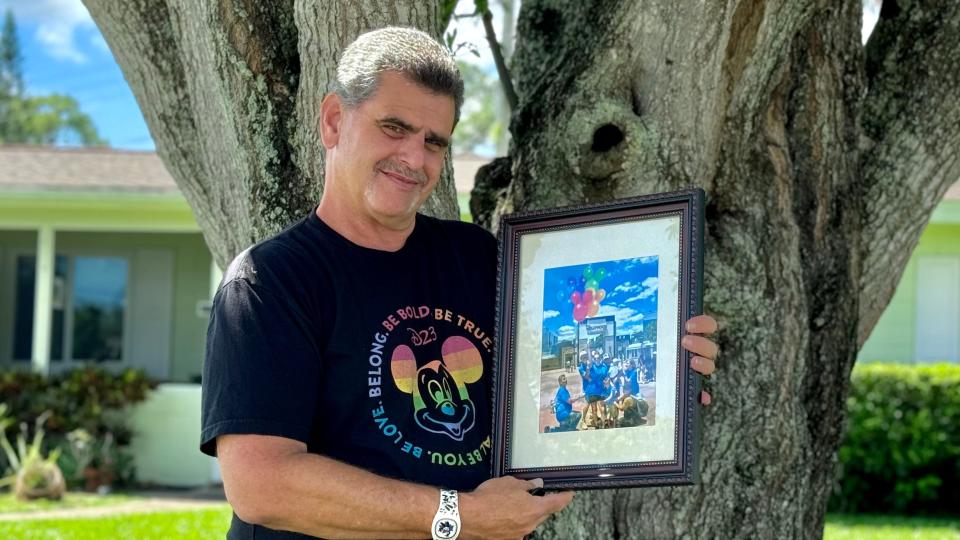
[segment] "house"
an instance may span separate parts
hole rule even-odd
[[[20,366],[49,374],[91,361],[109,368],[139,367],[163,383],[132,415],[138,475],[143,480],[172,485],[197,485],[219,478],[215,462],[199,453],[199,386],[209,301],[220,278],[191,211],[155,153],[111,150],[0,146],[0,367]],[[889,307],[860,354],[862,361],[957,361],[960,330],[960,183],[954,186],[933,215]],[[470,157],[455,160],[456,182],[462,205],[482,158]]]
[[[112,367],[139,367],[157,379],[184,382],[198,379],[204,342],[205,316],[200,307],[210,299],[212,260],[189,208],[155,153],[125,152],[102,149],[59,149],[4,145],[0,149],[0,365],[31,365],[40,372],[57,372],[90,360]]]
[[[876,362],[917,363],[940,362],[960,363],[960,182],[956,182],[947,192],[944,198],[932,215],[906,267],[893,297],[858,355],[859,362]]]

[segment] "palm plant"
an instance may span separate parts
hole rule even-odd
[[[6,407],[4,403],[0,409],[0,446],[4,450],[11,472],[0,480],[0,487],[13,485],[14,494],[21,499],[45,498],[57,500],[61,498],[65,490],[65,482],[57,462],[60,455],[60,449],[54,449],[44,458],[41,445],[45,434],[43,425],[49,416],[49,412],[41,414],[36,421],[32,440],[28,443],[28,431],[25,423],[21,424],[21,429],[17,437],[15,449],[7,437],[6,429],[13,421],[5,417]]]

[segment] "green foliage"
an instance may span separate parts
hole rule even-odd
[[[22,56],[16,34],[16,26],[12,11],[8,8],[5,12],[3,25],[0,29],[0,98],[9,95],[17,95],[23,92],[22,63]]]
[[[24,87],[22,61],[14,17],[9,9],[5,13],[3,25],[0,29],[0,143],[38,144],[49,145],[56,144],[105,145],[106,141],[100,138],[89,116],[83,113],[74,97],[58,94],[34,96],[26,95]]]
[[[63,448],[67,450],[58,460],[70,485],[81,484],[84,466],[90,465],[109,472],[111,482],[118,486],[126,484],[133,480],[133,461],[127,450],[132,434],[127,423],[125,411],[128,406],[143,401],[150,389],[157,385],[140,370],[129,369],[115,374],[100,367],[90,366],[46,377],[22,370],[0,371],[0,403],[7,407],[13,417],[10,422],[29,423],[42,415],[47,415],[46,428],[49,448]],[[83,430],[90,446],[80,451],[77,430]],[[68,432],[74,435],[68,438]]]
[[[846,438],[838,453],[843,474],[831,502],[831,508],[846,512],[956,512],[960,505],[960,366],[946,364],[919,366],[869,364],[856,367],[853,373],[851,391],[848,400],[848,428]]]
[[[52,94],[43,96],[10,96],[0,102],[0,143],[38,144],[47,145],[58,143],[90,146],[105,145],[106,141],[100,138],[89,116],[80,111],[78,102],[72,97],[60,94]]]
[[[111,431],[119,444],[128,444],[131,433],[126,425],[123,410],[129,405],[143,401],[150,389],[156,386],[141,370],[129,369],[115,374],[97,366],[89,366],[46,377],[22,370],[0,371],[0,401],[7,404],[16,422],[29,422],[49,410],[51,414],[47,422],[47,431],[60,440],[65,440],[67,432],[82,427],[97,438]]]
[[[497,117],[496,106],[496,98],[503,93],[497,78],[484,72],[483,69],[473,64],[458,61],[458,66],[464,79],[466,93],[470,98],[465,105],[462,116],[454,134],[454,143],[459,151],[474,151],[477,146],[495,146],[498,139],[502,136],[504,127]]]

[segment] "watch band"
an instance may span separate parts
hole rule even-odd
[[[458,494],[456,490],[440,489],[440,501],[438,510],[433,520],[431,531],[433,540],[455,540],[458,536],[460,531],[461,525],[459,513]]]

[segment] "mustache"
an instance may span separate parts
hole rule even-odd
[[[393,172],[414,180],[422,184],[427,182],[426,174],[422,171],[409,168],[402,165],[393,160],[388,158],[389,159],[383,159],[376,163],[376,169],[386,172]]]

